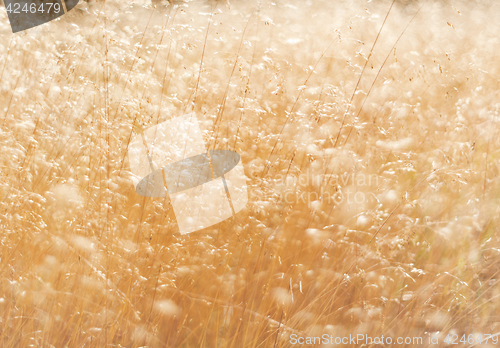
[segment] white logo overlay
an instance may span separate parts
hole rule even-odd
[[[230,150],[212,150],[207,152],[196,117],[193,113],[174,118],[145,130],[142,134],[135,134],[130,142],[128,153],[132,175],[132,179],[137,193],[146,197],[164,197],[169,196],[181,234],[185,234],[205,228],[225,220],[232,216],[244,208],[248,201],[246,178],[239,154]]]

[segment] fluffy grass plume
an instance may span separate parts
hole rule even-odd
[[[367,335],[373,337],[422,337],[424,346],[439,331],[439,347],[448,334],[464,337],[500,333],[499,155],[499,61],[500,3],[493,1],[299,1],[163,2],[106,0],[81,4],[59,20],[13,35],[4,9],[0,13],[0,347],[291,347],[293,337]],[[231,149],[240,153],[248,179],[249,203],[245,209],[224,222],[188,235],[180,235],[169,198],[141,198],[132,186],[127,151],[131,136],[163,121],[195,111],[209,149]],[[495,347],[491,339],[481,347]]]

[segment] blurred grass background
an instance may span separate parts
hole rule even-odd
[[[11,33],[5,9],[0,12],[0,229],[0,346],[9,347],[289,347],[291,333],[303,336],[366,334],[373,336],[423,336],[439,331],[441,342],[447,334],[493,334],[499,332],[499,190],[498,83],[499,3],[492,1],[314,1],[178,2],[174,4],[108,1],[83,3],[62,18],[15,35]],[[233,149],[241,155],[249,182],[249,205],[232,219],[185,236],[179,234],[169,199],[144,198],[135,193],[130,177],[126,148],[132,135],[165,120],[195,110],[209,148]]]

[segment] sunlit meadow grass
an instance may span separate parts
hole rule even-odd
[[[290,347],[290,334],[301,336],[368,334],[372,336],[421,336],[440,331],[440,346],[447,334],[492,334],[500,331],[499,159],[500,155],[498,61],[500,6],[497,2],[433,1],[304,1],[178,2],[174,4],[111,0],[81,4],[62,19],[13,35],[4,10],[0,11],[0,253],[0,347]],[[132,135],[165,120],[195,111],[209,148],[236,150],[241,156],[248,178],[249,204],[234,217],[211,228],[180,236],[169,199],[140,197],[130,181],[127,147]]]

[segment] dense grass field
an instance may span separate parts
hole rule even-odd
[[[447,346],[456,334],[455,346],[497,347],[488,335],[500,333],[500,216],[499,55],[500,3],[494,1],[434,0],[421,1],[311,0],[155,2],[106,0],[81,4],[58,20],[12,35],[5,9],[0,10],[0,347],[301,347],[334,347],[336,339],[360,334],[393,339],[393,346],[429,346],[429,337],[439,338],[436,346]],[[248,180],[249,203],[241,212],[220,224],[181,236],[169,198],[144,198],[134,191],[127,152],[131,137],[161,122],[194,111],[209,149],[230,149],[240,153]],[[348,341],[345,347],[382,347],[376,343]],[[333,339],[308,345],[305,339],[324,335]],[[404,344],[396,344],[397,338],[411,338]]]

